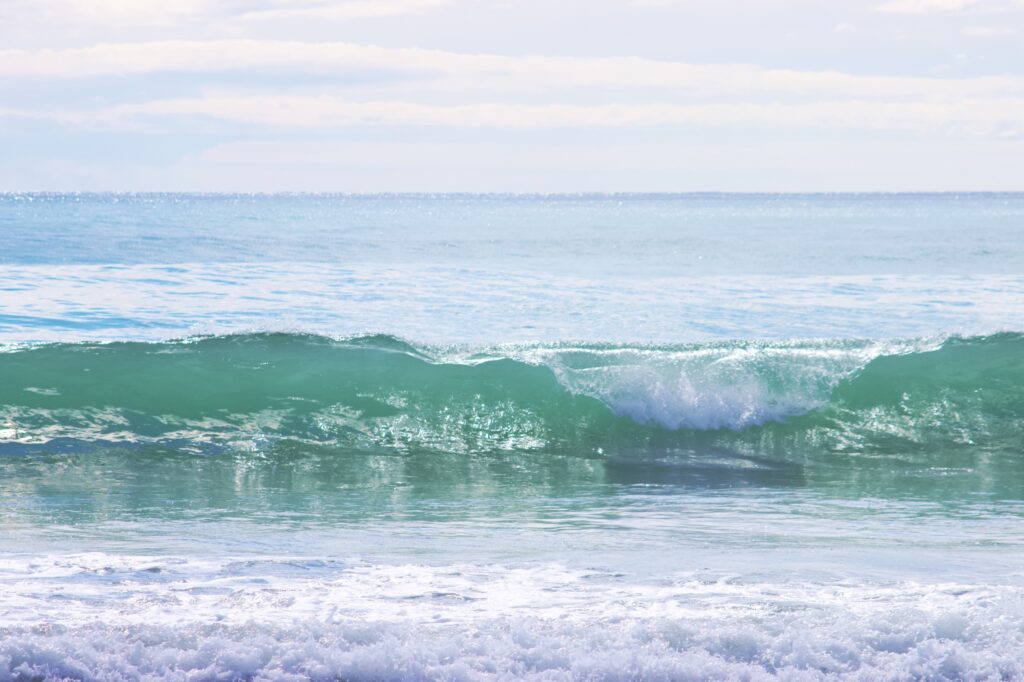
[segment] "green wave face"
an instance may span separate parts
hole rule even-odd
[[[298,335],[253,334],[161,343],[61,344],[7,350],[0,354],[0,454],[43,453],[94,448],[156,448],[163,452],[231,453],[236,459],[313,456],[331,458],[343,453],[415,459],[427,468],[402,475],[451,482],[461,463],[482,458],[523,470],[572,459],[575,467],[599,466],[606,480],[630,483],[690,481],[703,477],[722,483],[770,483],[780,470],[787,482],[841,478],[869,488],[876,482],[943,476],[1016,489],[1024,477],[1017,472],[1024,429],[1024,337],[1018,334],[897,344],[854,342],[727,343],[668,347],[592,345],[456,349],[417,348],[387,336],[340,340]]]
[[[864,450],[879,451],[894,447],[926,449],[955,445],[966,445],[1017,452],[1024,443],[1021,437],[1024,414],[1024,337],[1017,334],[1004,334],[989,337],[949,339],[936,351],[878,357],[849,379],[838,385],[821,417],[821,421],[849,439],[849,447],[855,447],[859,439]]]
[[[244,447],[279,439],[356,448],[424,448],[448,451],[516,450],[555,446],[613,426],[616,420],[597,400],[566,392],[549,369],[504,359],[474,364],[437,363],[411,347],[388,337],[369,337],[340,342],[318,337],[282,335],[245,335],[156,344],[55,345],[0,354],[2,417],[23,443],[64,438],[112,441],[160,441],[177,440]]]

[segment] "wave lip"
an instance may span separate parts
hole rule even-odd
[[[560,349],[555,352],[535,351],[532,356],[553,370],[561,383],[573,392],[598,398],[616,414],[643,424],[654,424],[672,430],[740,430],[801,415],[824,406],[835,386],[879,355],[918,348],[917,344],[844,341],[810,341],[781,343],[716,343],[676,347],[628,347],[572,350]]]

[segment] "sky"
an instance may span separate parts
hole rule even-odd
[[[641,191],[1024,191],[1024,0],[201,0],[0,0],[0,191],[628,192]]]

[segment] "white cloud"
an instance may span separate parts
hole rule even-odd
[[[192,22],[217,22],[236,20],[275,20],[291,18],[326,19],[347,19],[417,13],[446,4],[452,0],[172,0],[161,2],[150,0],[5,0],[0,5],[0,19],[10,26],[38,27],[49,24],[82,27],[166,27]]]
[[[363,17],[373,17],[421,13],[448,4],[452,0],[347,0],[328,2],[318,2],[277,0],[272,4],[241,13],[242,19],[274,20],[300,18],[313,19],[347,19]]]
[[[955,13],[970,10],[976,13],[992,14],[1009,12],[1024,9],[1024,0],[891,0],[874,6],[877,11],[898,14],[906,14]]]
[[[977,26],[967,26],[962,29],[961,33],[966,36],[977,37],[996,37],[1013,35],[1017,33],[1013,28],[1007,27]]]
[[[8,0],[0,5],[0,17],[7,26],[20,26],[26,29],[52,24],[77,25],[118,26],[128,25],[159,26],[176,24],[191,17],[207,13],[212,5],[211,0],[176,0],[172,2],[140,2],[136,0]]]
[[[1024,32],[1019,16],[1006,13],[1024,0],[860,0],[830,4],[808,0],[767,0],[763,3],[693,0],[66,0],[0,0],[0,134],[14,149],[2,163],[7,185],[75,188],[74,163],[102,166],[110,172],[102,187],[135,187],[145,167],[156,173],[148,187],[168,189],[165,172],[181,156],[201,158],[203,149],[243,139],[273,146],[279,156],[294,149],[294,163],[280,172],[271,158],[264,165],[276,178],[268,188],[333,186],[308,169],[311,150],[321,150],[322,167],[351,169],[353,178],[388,150],[367,189],[393,189],[403,167],[411,189],[426,177],[451,189],[474,189],[478,169],[491,167],[490,189],[517,187],[504,160],[530,148],[517,168],[526,187],[573,189],[582,172],[607,178],[601,188],[646,188],[682,167],[710,186],[760,187],[790,168],[793,146],[804,145],[806,164],[799,178],[779,183],[793,190],[814,186],[827,166],[879,189],[938,173],[979,187],[1012,185],[1024,133],[1024,73],[998,37]],[[233,166],[208,166],[210,187],[252,188],[254,163],[244,159]],[[435,164],[461,152],[467,161],[458,183],[440,178]],[[973,44],[967,64],[952,64],[949,37],[960,30]],[[425,144],[421,165],[411,171],[407,161],[409,145]],[[874,145],[870,163],[854,161],[861,145]],[[746,167],[752,146],[762,149],[763,165]],[[701,163],[686,161],[695,144],[708,151]],[[788,36],[784,62],[770,36]],[[412,21],[347,21],[399,15],[414,16]],[[707,180],[707,158],[720,164],[718,180]],[[573,144],[561,179],[551,170]],[[629,170],[619,163],[630,144],[637,149]],[[873,49],[849,52],[862,34]],[[939,150],[972,149],[949,159]],[[68,166],[43,167],[45,155]],[[104,153],[97,153],[97,131],[103,131]],[[178,181],[192,187],[188,171]],[[979,51],[988,37],[994,49]]]
[[[906,14],[920,14],[936,12],[953,12],[963,10],[981,4],[984,0],[893,0],[876,6],[879,11]]]
[[[619,99],[640,88],[655,89],[660,97],[705,98],[723,96],[812,96],[816,98],[948,98],[1024,94],[1024,77],[996,76],[956,79],[853,75],[840,72],[773,69],[744,64],[695,64],[628,57],[591,58],[470,54],[412,48],[393,48],[345,43],[237,40],[217,40],[108,44],[65,50],[0,50],[0,77],[41,79],[136,75],[164,72],[211,73],[248,70],[261,76],[271,72],[339,74],[392,72],[403,77],[397,82],[381,78],[377,86],[421,92],[424,87],[435,93],[526,93],[536,96],[562,95],[570,89],[615,88]]]
[[[228,123],[296,129],[328,129],[355,126],[446,126],[462,128],[503,128],[507,129],[742,126],[746,128],[785,127],[909,132],[931,135],[954,135],[1004,137],[1018,137],[1024,134],[1024,98],[996,98],[950,102],[921,102],[901,103],[852,100],[795,104],[762,103],[679,105],[662,104],[554,105],[475,104],[444,106],[398,101],[356,102],[329,96],[220,95],[170,99],[92,110],[56,111],[41,113],[8,110],[2,114],[52,119],[66,124],[99,127],[127,128],[143,126],[158,127],[160,119],[167,119],[180,128],[182,118],[200,117]]]
[[[175,72],[197,75],[228,72],[339,75],[373,75],[347,87],[348,78],[337,78],[338,84],[313,90],[236,84],[233,91],[202,89],[203,80],[193,77],[199,95],[131,103],[99,109],[49,110],[9,109],[6,114],[51,119],[72,126],[128,128],[194,129],[203,119],[275,128],[328,129],[356,126],[438,126],[513,129],[677,126],[799,127],[979,136],[1015,136],[1024,129],[1024,77],[932,78],[854,75],[838,72],[771,69],[745,64],[695,64],[628,57],[596,58],[475,54],[342,43],[236,40],[105,44],[66,50],[0,50],[0,77],[41,79],[136,75]]]

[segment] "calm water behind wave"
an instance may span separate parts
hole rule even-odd
[[[623,341],[671,343],[720,338],[884,338],[1016,331],[1024,309],[1024,256],[1020,236],[1024,195],[638,195],[533,197],[453,195],[396,196],[102,195],[0,195],[0,261],[6,273],[0,291],[0,341],[103,339],[162,339],[188,334],[267,330],[293,330],[342,335],[384,332],[416,342]]]

